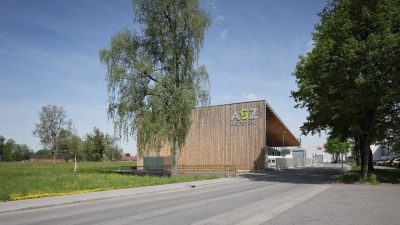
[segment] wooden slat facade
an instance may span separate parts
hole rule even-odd
[[[220,165],[235,166],[240,170],[256,170],[263,169],[264,165],[264,149],[267,144],[267,112],[269,108],[264,100],[259,101],[222,105],[212,106],[204,108],[197,108],[192,113],[191,126],[186,141],[179,158],[179,165]],[[142,165],[144,156],[170,156],[170,147],[167,143],[159,152],[149,152],[145,153],[138,148],[138,166]],[[247,119],[241,119],[241,110],[248,110]],[[292,135],[289,131],[288,136],[288,145]]]

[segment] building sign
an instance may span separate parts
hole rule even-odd
[[[315,157],[318,156],[322,156],[323,154],[323,147],[321,146],[317,146],[315,152]]]
[[[239,112],[239,114],[236,110],[232,113],[231,118],[231,125],[233,126],[255,125],[257,122],[257,117],[258,119],[257,112],[257,108],[250,108],[248,109],[241,109]]]

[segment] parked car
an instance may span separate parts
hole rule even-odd
[[[376,163],[377,166],[383,166],[384,165],[384,161],[382,160],[378,161]]]
[[[392,159],[388,159],[384,161],[384,166],[391,166],[391,164],[394,160],[396,158],[390,158]]]
[[[398,167],[398,165],[400,162],[400,158],[397,158],[393,160],[391,164],[392,167]]]

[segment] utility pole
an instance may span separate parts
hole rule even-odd
[[[299,144],[300,144],[299,148],[301,148],[301,133],[299,139]]]
[[[284,136],[285,138],[286,131],[284,131],[282,132],[283,140],[282,148],[284,148],[285,144],[284,142],[285,142]]]

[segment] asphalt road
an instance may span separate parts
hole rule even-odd
[[[163,224],[399,224],[400,218],[400,187],[395,185],[372,186],[368,185],[330,185],[330,178],[335,175],[340,174],[339,168],[321,167],[296,170],[276,171],[261,175],[257,174],[245,175],[227,182],[181,190],[121,197],[47,208],[0,214],[0,224],[38,224],[42,225],[51,224],[146,224],[152,225]]]

